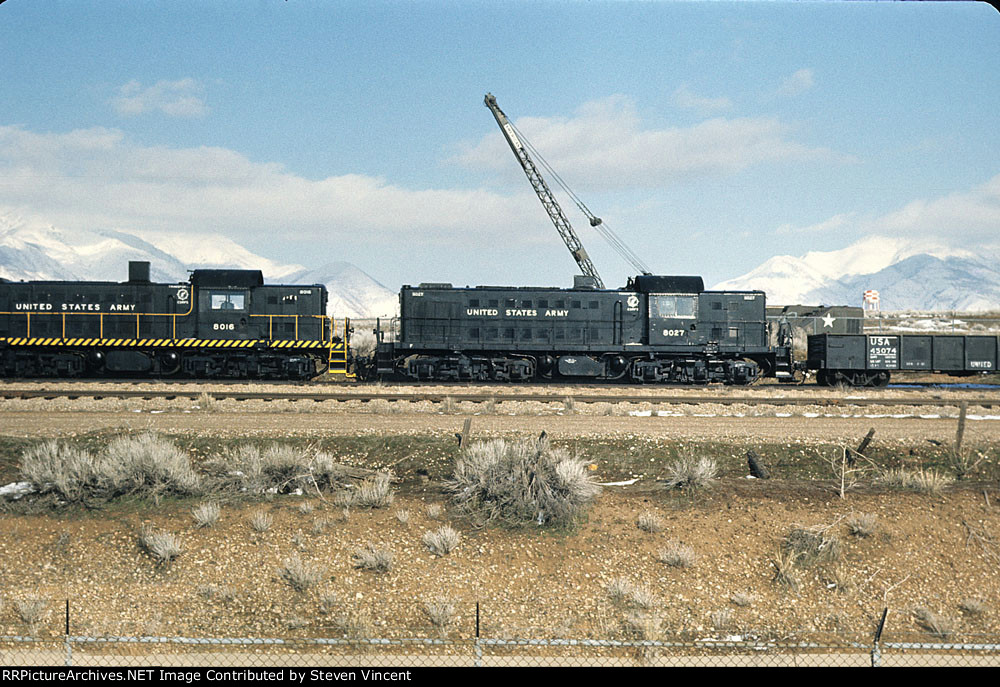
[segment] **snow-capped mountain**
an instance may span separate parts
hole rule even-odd
[[[390,317],[395,315],[398,308],[398,295],[382,285],[356,266],[346,262],[333,262],[314,270],[303,270],[288,276],[285,281],[304,284],[320,283],[326,285],[329,291],[328,311],[336,316],[363,317]]]
[[[760,289],[766,291],[770,304],[795,304],[860,305],[864,290],[879,290],[882,310],[1000,310],[1000,262],[995,248],[976,253],[930,242],[874,236],[837,251],[810,252],[801,257],[775,256],[747,274],[715,285],[715,289]]]
[[[0,215],[0,277],[12,280],[74,280],[123,281],[127,279],[127,263],[131,260],[150,261],[151,280],[159,282],[187,281],[189,270],[200,268],[261,269],[267,282],[288,283],[325,284],[329,291],[328,314],[337,317],[367,318],[393,316],[397,308],[397,296],[360,269],[348,263],[333,263],[318,269],[310,269],[301,265],[279,263],[258,255],[222,235],[181,236],[152,233],[137,234],[111,230],[69,231],[37,221],[28,221],[12,215]]]

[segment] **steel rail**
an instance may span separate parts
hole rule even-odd
[[[182,398],[196,399],[205,394],[215,400],[233,399],[238,400],[290,401],[311,400],[316,402],[331,401],[359,401],[366,402],[374,400],[441,403],[448,399],[457,402],[524,402],[563,403],[568,399],[581,403],[644,403],[690,405],[710,404],[729,405],[736,404],[790,406],[812,405],[825,406],[957,406],[963,403],[973,406],[987,407],[1000,406],[1000,396],[984,397],[957,396],[953,398],[853,398],[824,396],[808,397],[631,394],[619,395],[597,394],[494,393],[414,392],[342,392],[206,391],[197,389],[151,390],[84,388],[76,389],[24,389],[0,387],[0,399],[109,398],[171,399]]]

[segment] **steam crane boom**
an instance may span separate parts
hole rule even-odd
[[[598,289],[605,289],[604,283],[566,216],[517,135],[513,126],[497,104],[494,95],[487,93],[484,100],[485,105],[490,109],[507,141],[523,169],[531,185],[554,225],[584,275],[591,277],[595,280]]]

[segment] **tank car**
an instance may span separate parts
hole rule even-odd
[[[401,288],[400,315],[385,332],[379,325],[372,377],[400,376],[416,380],[459,381],[601,380],[640,383],[702,384],[706,383],[749,384],[764,376],[792,379],[791,337],[785,335],[783,345],[770,346],[763,291],[706,291],[701,277],[640,275],[619,290],[598,289],[585,277],[578,277],[574,288],[484,286],[457,288],[450,284],[426,283]]]
[[[145,376],[161,377],[306,379],[324,370],[347,370],[346,321],[342,336],[335,336],[334,323],[326,314],[327,292],[323,285],[266,285],[259,270],[195,269],[186,283],[152,283],[149,262],[130,262],[128,282],[44,281],[0,281],[0,374],[6,377]]]

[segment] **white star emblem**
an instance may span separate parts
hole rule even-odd
[[[836,318],[829,314],[822,317],[823,323],[824,328],[828,327],[833,328],[833,324]]]

